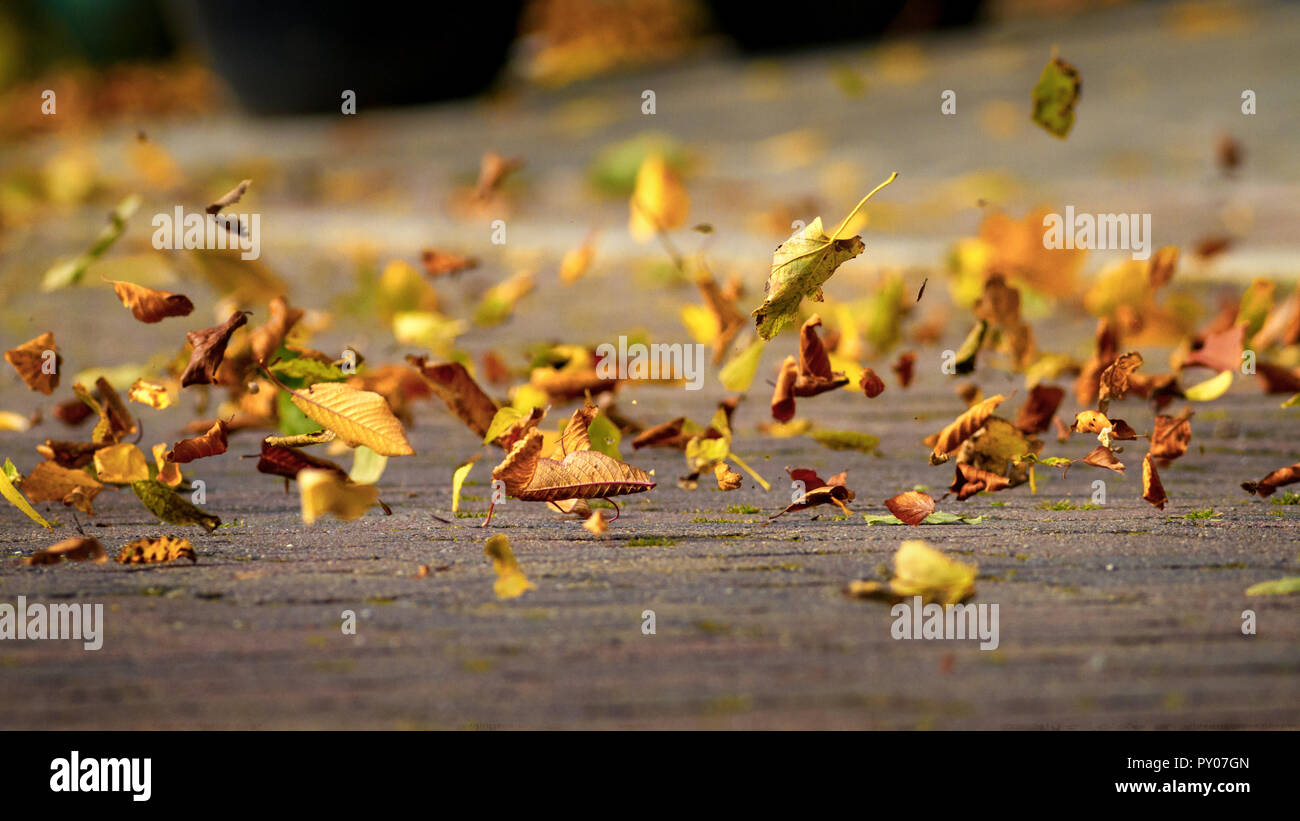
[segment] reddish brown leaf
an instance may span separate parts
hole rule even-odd
[[[201,436],[178,441],[166,455],[168,461],[180,464],[191,462],[196,459],[219,455],[227,451],[227,430],[225,422],[218,419],[206,433]]]
[[[906,491],[883,502],[892,514],[907,525],[918,526],[935,510],[935,500],[927,494],[919,491]]]
[[[1144,457],[1142,478],[1143,488],[1143,499],[1162,511],[1168,500],[1156,468],[1155,461],[1149,453]]]
[[[236,311],[223,323],[213,327],[187,333],[187,339],[193,348],[189,363],[181,377],[181,386],[186,387],[193,384],[214,384],[216,374],[222,363],[231,335],[239,328],[247,323],[247,313],[242,311]]]

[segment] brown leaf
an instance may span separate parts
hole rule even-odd
[[[743,478],[741,474],[733,470],[724,462],[718,462],[714,468],[715,479],[720,490],[725,491],[735,490],[740,488],[743,482]]]
[[[1118,356],[1118,332],[1111,320],[1107,316],[1099,319],[1095,337],[1093,354],[1081,370],[1075,384],[1076,399],[1079,405],[1085,406],[1094,404],[1099,392],[1100,373]]]
[[[912,352],[901,353],[898,359],[891,368],[895,373],[898,379],[900,386],[905,389],[909,387],[914,377],[914,370],[916,358],[916,354]]]
[[[423,356],[408,356],[407,361],[416,368],[455,416],[463,422],[481,438],[486,435],[498,409],[497,405],[479,386],[462,364],[452,362],[428,364]]]
[[[103,280],[112,285],[116,294],[124,306],[129,308],[136,320],[145,323],[156,323],[165,318],[190,315],[194,308],[193,303],[184,295],[150,288],[129,282],[105,279]]]
[[[52,332],[47,332],[5,353],[5,359],[17,372],[29,389],[49,396],[58,387],[62,363],[62,359],[55,344]],[[51,358],[46,355],[46,351],[53,351],[55,355]]]
[[[783,362],[774,391],[771,403],[771,413],[773,418],[781,422],[788,422],[795,416],[795,402],[794,387],[798,377],[798,366],[793,356],[787,356]]]
[[[1026,434],[1031,435],[1048,430],[1065,394],[1064,389],[1055,386],[1038,384],[1034,386],[1016,415],[1015,426]]]
[[[847,514],[850,512],[845,503],[855,499],[855,493],[846,486],[847,472],[838,473],[827,480],[822,480],[813,469],[792,468],[786,467],[787,472],[792,481],[803,482],[804,492],[801,498],[793,502],[784,509],[770,518],[775,519],[789,512],[798,511],[826,504],[834,504]]]
[[[1128,391],[1130,377],[1134,371],[1143,364],[1143,359],[1139,352],[1131,351],[1120,356],[1101,372],[1099,379],[1098,407],[1102,412],[1106,411],[1111,400],[1122,399]]]
[[[69,538],[47,548],[39,550],[23,560],[23,565],[45,565],[56,564],[64,560],[102,562],[107,561],[107,555],[103,547],[95,538]]]
[[[171,536],[138,539],[123,546],[116,557],[116,562],[124,564],[140,564],[163,563],[184,558],[197,563],[197,556],[192,543],[185,539]]]
[[[1227,250],[1235,242],[1231,237],[1224,235],[1210,235],[1199,238],[1194,247],[1194,253],[1200,260],[1206,260],[1218,255]]]
[[[974,466],[966,463],[957,463],[956,468],[955,478],[950,490],[956,493],[957,501],[962,501],[980,492],[985,491],[993,492],[1010,486],[1010,478]]]
[[[50,460],[39,464],[23,479],[21,490],[31,502],[55,501],[71,506],[89,515],[94,515],[92,504],[95,495],[105,487],[82,470],[63,467]]]
[[[92,410],[77,397],[57,403],[52,410],[52,415],[64,424],[70,427],[75,427],[83,423],[91,414]]]
[[[261,453],[256,468],[259,472],[295,479],[300,471],[309,468],[328,471],[343,479],[347,479],[349,473],[340,466],[328,460],[313,456],[295,447],[276,445],[263,440],[261,447]]]
[[[1142,479],[1143,489],[1143,499],[1162,511],[1168,500],[1156,469],[1156,463],[1149,452],[1144,458]]]
[[[686,422],[686,417],[678,417],[667,422],[648,428],[638,435],[632,442],[633,449],[637,450],[644,447],[660,447],[684,450],[691,436],[682,433],[683,426]]]
[[[217,420],[203,436],[178,441],[166,455],[166,459],[171,462],[180,464],[187,463],[196,459],[219,455],[227,451],[227,429],[225,423],[221,420]]]
[[[868,367],[863,369],[859,382],[859,386],[868,398],[874,398],[880,395],[885,389],[885,382],[870,368]]]
[[[1247,322],[1236,322],[1227,329],[1207,335],[1201,346],[1186,357],[1181,364],[1181,368],[1200,366],[1212,369],[1217,373],[1226,370],[1236,370],[1241,366]]]
[[[831,372],[829,357],[815,329],[821,325],[821,317],[814,313],[804,324],[801,329],[798,371],[798,377],[793,387],[793,394],[798,397],[809,397],[842,387],[848,383],[848,378],[841,372]]]
[[[717,319],[719,332],[712,342],[712,363],[715,367],[721,363],[736,335],[746,322],[745,315],[735,306],[739,295],[734,288],[724,292],[708,270],[703,270],[696,280],[696,284],[704,298],[705,304]]]
[[[472,257],[459,255],[430,248],[422,251],[421,256],[421,262],[426,273],[433,278],[455,274],[476,268],[479,264],[479,259]]]
[[[1100,445],[1081,460],[1083,463],[1098,467],[1109,469],[1124,475],[1125,467],[1114,454],[1111,449],[1103,445]]]
[[[1175,246],[1164,246],[1156,251],[1152,256],[1148,264],[1148,280],[1152,290],[1158,289],[1166,284],[1171,280],[1175,273],[1179,256],[1179,249]]]
[[[206,207],[206,213],[212,215],[218,214],[222,209],[238,202],[246,192],[251,184],[251,179],[244,179],[239,184],[222,196]]]
[[[192,331],[187,334],[187,340],[193,348],[190,360],[181,377],[181,388],[194,384],[216,384],[215,376],[222,363],[231,335],[239,328],[247,323],[247,314],[242,311],[235,311],[223,324],[198,331]]]
[[[46,459],[62,467],[69,468],[78,468],[83,467],[92,461],[95,452],[105,444],[90,442],[73,442],[52,440],[47,438],[42,445],[37,446],[37,451]]]
[[[1149,452],[1162,468],[1185,454],[1192,436],[1190,418],[1195,414],[1190,407],[1184,409],[1178,416],[1156,415]]]
[[[1300,461],[1295,464],[1275,470],[1257,482],[1248,482],[1242,483],[1241,487],[1249,493],[1253,493],[1263,497],[1271,496],[1278,487],[1300,482]],[[27,489],[26,480],[24,480],[23,489],[25,493]]]
[[[270,316],[265,323],[251,330],[249,334],[249,342],[254,362],[268,363],[283,343],[288,334],[297,322],[303,317],[305,312],[301,309],[290,308],[285,296],[276,296],[270,300],[268,305]]]
[[[894,516],[908,525],[919,526],[935,509],[935,500],[927,494],[919,491],[908,491],[899,494],[885,501],[885,505]]]
[[[1006,399],[999,393],[971,407],[960,415],[956,419],[937,434],[930,460],[932,464],[940,464],[965,441],[983,426],[998,405]]]
[[[1264,391],[1268,394],[1292,394],[1300,391],[1300,368],[1288,368],[1268,362],[1258,361],[1256,365],[1258,375],[1264,383]]]

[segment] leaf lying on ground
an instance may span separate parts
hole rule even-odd
[[[819,216],[780,245],[775,251],[765,290],[766,296],[762,304],[752,312],[760,338],[770,340],[793,320],[803,299],[807,296],[815,301],[823,301],[821,287],[843,263],[861,254],[866,247],[859,236],[841,237],[841,233],[870,197],[897,178],[897,171],[860,201],[832,235],[826,235]]]
[[[803,494],[781,511],[769,518],[774,520],[787,513],[806,509],[824,504],[834,504],[846,514],[851,513],[845,503],[855,499],[855,493],[846,486],[847,471],[835,475],[826,480],[822,480],[813,469],[794,468],[786,467],[792,482],[803,482]]]
[[[127,484],[149,478],[148,460],[144,453],[134,444],[126,442],[102,448],[96,451],[93,459],[97,478],[100,482],[112,484]]]
[[[47,529],[52,529],[52,525],[35,510],[14,484],[7,471],[0,471],[0,494],[32,520]],[[11,467],[12,463],[6,459],[5,468]]]
[[[499,598],[504,599],[517,598],[529,590],[537,589],[535,585],[529,581],[520,568],[511,548],[508,537],[502,534],[490,536],[485,542],[484,555],[492,559],[493,568],[497,575],[494,585],[494,591]]]
[[[227,451],[228,444],[226,423],[221,420],[217,420],[208,431],[201,436],[178,441],[166,455],[168,461],[180,464],[187,463],[197,459],[223,454]]]
[[[120,201],[109,216],[109,224],[102,229],[89,249],[77,257],[69,261],[59,263],[47,270],[41,284],[41,291],[48,292],[79,283],[89,265],[98,259],[115,243],[125,230],[127,221],[138,209],[142,199],[136,195],[130,195]]]
[[[344,442],[353,447],[364,445],[380,455],[389,456],[414,455],[403,428],[386,401],[380,394],[359,389],[347,384],[326,382],[313,384],[305,390],[292,390],[280,384],[288,393],[293,405],[315,422],[332,431]]]
[[[328,512],[343,521],[354,520],[361,517],[378,500],[378,489],[373,485],[362,485],[340,478],[333,471],[308,468],[299,472],[297,478],[301,499],[301,512],[303,524],[311,524]]]
[[[103,547],[95,538],[69,538],[49,547],[37,551],[22,561],[25,566],[56,564],[65,561],[89,561],[98,563],[107,561],[107,555]]]
[[[1075,117],[1074,109],[1081,93],[1081,77],[1077,69],[1057,56],[1054,48],[1052,57],[1044,68],[1032,93],[1033,107],[1032,120],[1053,135],[1064,140],[1072,128]]]
[[[894,556],[894,574],[888,582],[856,580],[850,583],[844,593],[853,598],[883,598],[894,601],[920,596],[924,603],[957,604],[974,595],[977,566],[952,559],[922,540],[906,540]]]
[[[191,542],[185,539],[171,536],[142,538],[131,542],[121,548],[115,559],[120,564],[144,564],[163,563],[180,559],[186,559],[197,563],[197,555]]]
[[[1155,462],[1150,453],[1144,456],[1142,477],[1143,491],[1143,499],[1162,511],[1168,500],[1156,468]]]
[[[980,524],[983,520],[983,516],[964,516],[940,511],[936,511],[921,521],[919,525]],[[864,514],[864,521],[868,526],[879,525],[896,525],[901,526],[906,524],[894,515]]]
[[[47,332],[5,353],[5,359],[15,370],[30,389],[49,396],[57,388],[62,368],[62,359],[55,344],[52,332]],[[46,353],[53,352],[53,357]]]
[[[1261,582],[1246,589],[1245,594],[1250,596],[1269,595],[1286,595],[1300,593],[1300,577],[1285,577],[1279,579]]]
[[[235,331],[247,323],[247,313],[235,310],[225,322],[219,325],[197,331],[187,332],[187,339],[193,349],[190,360],[181,377],[181,386],[186,387],[193,384],[215,384],[217,372],[221,365],[231,336]]]
[[[124,306],[129,309],[137,320],[144,323],[156,323],[165,318],[189,315],[195,307],[187,296],[166,291],[154,289],[128,282],[105,279],[103,280],[112,285],[116,294]]]
[[[222,524],[220,518],[206,513],[180,496],[169,487],[155,480],[145,480],[132,483],[132,490],[146,508],[163,522],[179,525],[199,525],[209,532],[213,531]]]
[[[927,494],[919,491],[906,491],[886,500],[884,504],[894,516],[908,525],[917,526],[935,511],[935,500]]]
[[[425,357],[408,356],[407,361],[420,372],[435,393],[444,401],[451,412],[480,437],[486,436],[498,409],[496,403],[483,391],[461,363],[450,362],[427,364]]]
[[[1261,497],[1267,497],[1272,495],[1278,487],[1300,482],[1300,461],[1295,464],[1275,470],[1259,481],[1242,483],[1241,487],[1249,493],[1257,494]]]

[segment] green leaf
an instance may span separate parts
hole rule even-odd
[[[360,445],[354,451],[353,464],[348,477],[354,483],[365,485],[372,485],[378,482],[386,467],[388,457],[379,454],[364,445]]]
[[[588,435],[592,449],[618,460],[623,461],[618,448],[622,434],[616,425],[611,422],[606,414],[600,412],[592,421],[588,428]]]
[[[77,284],[82,278],[87,268],[98,259],[118,240],[125,230],[127,221],[139,208],[142,199],[137,195],[132,194],[120,201],[109,216],[110,223],[102,229],[89,249],[73,259],[58,263],[46,271],[41,284],[41,291],[46,292]]]
[[[1258,583],[1250,587],[1245,591],[1246,595],[1254,596],[1259,595],[1285,595],[1300,593],[1300,577],[1287,577],[1279,579]]]
[[[321,425],[308,417],[292,401],[289,393],[279,391],[276,400],[277,406],[278,428],[281,433],[287,436],[293,436],[316,433],[322,430]]]
[[[300,356],[298,358],[283,360],[271,366],[270,370],[282,380],[289,379],[301,380],[306,383],[346,381],[348,377],[341,369],[334,365],[321,362],[315,359]]]
[[[765,347],[765,343],[760,339],[754,341],[743,351],[732,358],[719,372],[719,380],[726,389],[733,392],[743,392],[748,390],[754,379]]]
[[[1072,66],[1054,55],[1044,68],[1032,93],[1034,109],[1031,119],[1055,136],[1064,140],[1074,124],[1074,108],[1080,96],[1081,88],[1081,78],[1079,72]]]
[[[210,533],[222,524],[220,518],[206,513],[180,496],[167,486],[154,480],[141,480],[131,483],[132,490],[148,510],[164,522],[179,525],[199,525]]]
[[[484,444],[490,444],[502,435],[512,426],[522,419],[528,416],[528,411],[509,406],[505,406],[499,409],[491,422],[483,440]]]
[[[808,435],[823,446],[833,450],[854,450],[869,454],[879,446],[879,440],[877,436],[850,431],[842,431],[818,429]]]

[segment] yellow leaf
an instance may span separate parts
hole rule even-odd
[[[374,503],[378,497],[378,489],[372,485],[360,485],[341,479],[331,471],[309,468],[299,471],[297,477],[301,498],[303,523],[311,524],[327,512],[344,521],[354,520],[361,517]]]
[[[362,390],[343,383],[318,383],[303,391],[289,390],[291,402],[311,419],[334,433],[351,447],[365,445],[377,454],[385,456],[414,455],[401,424],[381,394]]]
[[[31,422],[29,418],[20,414],[8,411],[0,411],[0,431],[9,431],[22,432],[27,430],[31,427]]]
[[[519,567],[507,537],[499,534],[490,537],[486,540],[484,554],[492,559],[494,569],[498,576],[494,584],[494,591],[499,598],[505,599],[516,598],[528,590],[536,589],[535,585],[528,580]]]
[[[169,536],[158,538],[141,538],[124,545],[116,557],[117,563],[132,564],[162,563],[184,558],[196,563],[197,556],[192,543],[185,539]]]
[[[726,364],[719,372],[719,380],[726,389],[733,392],[742,392],[748,390],[754,379],[766,344],[761,340],[755,340],[752,344]]]
[[[144,379],[137,379],[131,386],[128,392],[128,400],[146,405],[154,409],[161,410],[173,405],[173,397],[164,385],[148,381]]]
[[[0,469],[0,493],[12,504],[34,521],[47,529],[52,529],[52,525],[42,517],[12,483],[4,471]]]
[[[679,177],[660,153],[647,155],[639,168],[630,202],[629,230],[634,238],[640,242],[647,242],[659,232],[678,228],[686,222],[690,208],[689,197]]]
[[[114,445],[96,450],[94,454],[94,463],[97,477],[99,481],[112,484],[126,484],[149,479],[149,471],[146,456],[136,445],[128,442]]]
[[[590,239],[578,247],[568,251],[562,259],[558,278],[565,284],[572,284],[580,279],[585,275],[591,264],[594,257],[594,243]]]
[[[458,466],[453,473],[452,486],[452,505],[451,509],[453,513],[458,512],[461,492],[464,482],[479,457],[476,456]]]
[[[152,451],[158,470],[156,478],[158,482],[174,488],[181,483],[183,477],[177,464],[166,459],[166,455],[171,447],[166,443],[160,443],[153,446]]]
[[[921,596],[925,602],[936,601],[943,604],[955,604],[973,595],[977,566],[950,559],[940,551],[921,540],[908,540],[903,543],[894,558],[895,574],[890,583],[891,590],[898,597]]]
[[[1221,397],[1227,392],[1233,381],[1233,370],[1224,370],[1214,377],[1185,389],[1185,398],[1191,401],[1205,402],[1212,401]]]

